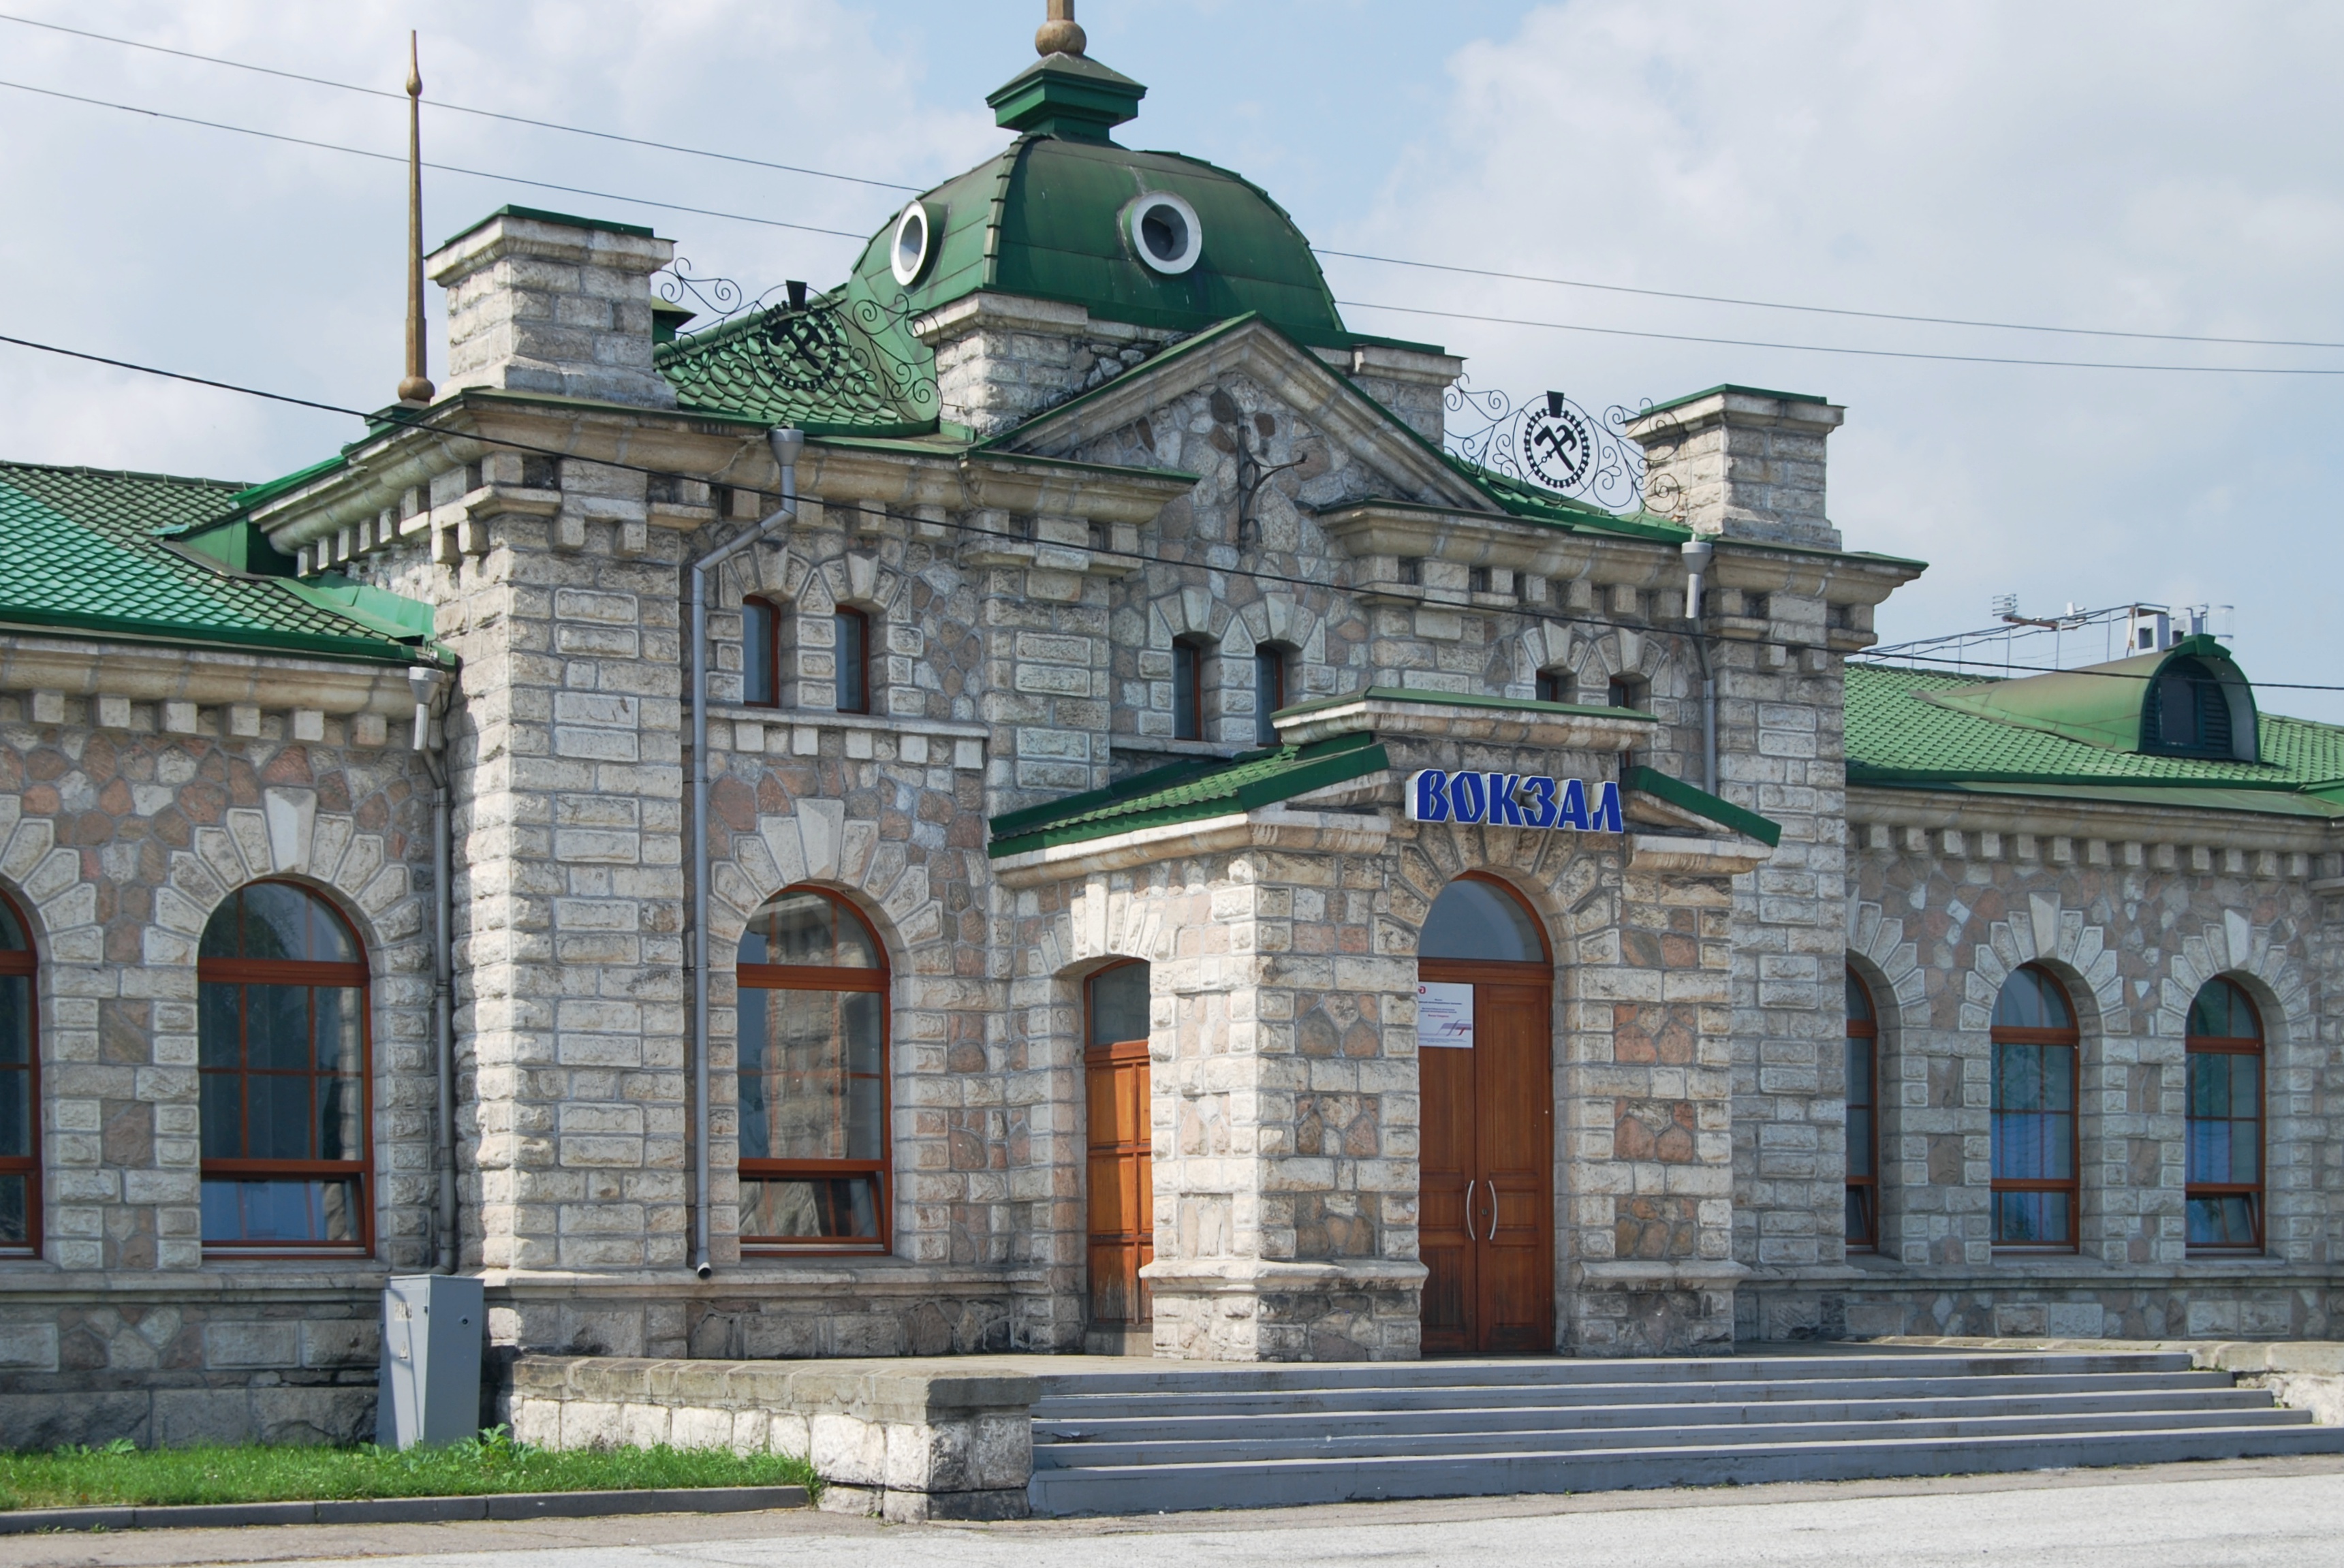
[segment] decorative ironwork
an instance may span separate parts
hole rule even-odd
[[[916,312],[905,294],[888,300],[846,290],[813,297],[803,281],[791,280],[752,297],[730,278],[694,275],[688,261],[680,258],[658,276],[655,291],[662,299],[702,311],[675,341],[683,348],[736,322],[754,323],[742,336],[753,349],[756,374],[772,390],[817,407],[849,405],[876,394],[916,420],[933,418],[940,402],[934,360],[909,328]]]
[[[1599,416],[1558,390],[1520,403],[1502,390],[1476,389],[1462,376],[1443,395],[1448,419],[1447,449],[1463,460],[1537,491],[1623,513],[1669,510],[1677,492],[1672,480],[1649,481],[1642,448],[1627,435],[1628,428],[1652,410],[1649,400],[1633,409],[1612,403]]]

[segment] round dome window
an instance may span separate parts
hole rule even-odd
[[[1195,209],[1185,199],[1168,193],[1149,193],[1127,208],[1127,224],[1130,238],[1141,259],[1152,269],[1167,275],[1179,275],[1192,268],[1201,254],[1201,227]]]
[[[907,288],[916,282],[926,268],[933,245],[933,224],[924,203],[915,199],[904,209],[894,228],[891,250],[891,271],[898,283]]]

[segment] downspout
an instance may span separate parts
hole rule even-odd
[[[1716,683],[1707,638],[1703,631],[1702,600],[1704,580],[1713,561],[1714,551],[1712,541],[1699,538],[1686,541],[1681,548],[1687,572],[1686,616],[1701,671],[1702,735],[1702,789],[1714,797],[1718,790]]]
[[[692,760],[692,937],[690,958],[693,979],[692,1043],[695,1138],[693,1208],[694,1273],[703,1280],[712,1275],[709,1218],[710,1168],[708,1108],[710,1101],[708,909],[709,865],[707,732],[705,683],[707,672],[706,585],[710,572],[797,515],[796,463],[805,440],[802,430],[776,428],[768,437],[780,473],[781,501],[778,509],[751,528],[691,563],[689,570],[690,702]]]
[[[439,1156],[437,1272],[455,1274],[460,1261],[460,1234],[458,1222],[455,1039],[453,1018],[451,794],[444,754],[446,741],[444,727],[431,723],[432,703],[449,678],[446,670],[412,665],[408,675],[415,703],[413,748],[419,755],[432,784],[433,921],[433,957]]]

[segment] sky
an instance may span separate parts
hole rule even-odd
[[[1885,642],[1979,628],[2005,593],[2026,614],[2141,602],[2234,605],[2234,647],[2268,709],[2344,721],[2344,694],[2283,687],[2344,683],[2335,598],[2344,374],[2237,373],[2236,367],[2344,372],[2344,136],[2331,109],[2344,49],[2344,5],[1965,2],[1955,5],[1697,0],[1082,0],[1091,55],[1151,87],[1125,142],[1205,157],[1263,185],[1321,248],[1639,288],[2071,330],[1997,330],[1664,299],[1329,258],[1328,275],[1355,329],[1443,344],[1469,359],[1475,386],[1633,406],[1727,382],[1824,395],[1848,410],[1830,446],[1829,512],[1849,544],[1931,562],[1881,613]],[[698,272],[766,287],[843,278],[861,241],[770,225],[874,232],[910,192],[626,146],[450,112],[459,104],[922,188],[975,163],[1003,144],[983,96],[1028,64],[1041,0],[1,0],[0,12],[393,92],[403,85],[407,30],[421,34],[426,158],[497,176],[426,174],[428,243],[510,201],[652,225]],[[32,93],[66,94],[394,155],[404,151],[404,104],[0,22],[0,332],[355,409],[388,402],[400,373],[405,226],[402,167]],[[357,434],[354,420],[0,346],[0,457],[258,481],[302,465]],[[2217,373],[1964,362],[1890,354],[2227,368]],[[2329,349],[2159,341],[2076,330],[2334,343]],[[763,225],[621,200],[766,217]]]

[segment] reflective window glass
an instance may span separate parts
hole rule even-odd
[[[1435,900],[1428,915],[1420,943],[1420,957],[1534,963],[1547,962],[1545,944],[1529,911],[1509,892],[1496,883],[1476,877],[1461,877],[1448,884]]]

